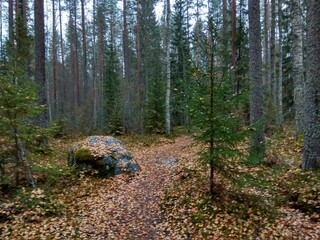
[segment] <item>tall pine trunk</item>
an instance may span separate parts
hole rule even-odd
[[[46,91],[46,82],[45,59],[45,42],[44,19],[44,0],[34,0],[34,19],[35,23],[34,28],[35,26],[35,80],[38,85],[38,93],[39,97],[38,104],[41,105],[46,106],[47,102]],[[44,110],[37,118],[37,122],[38,126],[46,128],[48,125],[47,120],[48,122],[48,111]]]
[[[52,43],[52,52],[53,70],[53,110],[53,114],[55,117],[58,111],[57,106],[58,106],[57,87],[57,48],[56,41],[57,43],[56,36],[56,15],[55,4],[55,0],[52,0]]]
[[[141,66],[141,17],[141,5],[140,1],[137,1],[137,16],[136,35],[136,40],[137,60],[137,106],[135,106],[139,109],[137,109],[138,115],[137,113],[138,127],[138,131],[141,135],[143,132],[143,112],[142,93],[142,85]]]
[[[65,62],[64,51],[63,34],[62,17],[62,13],[61,0],[59,0],[59,17],[60,35],[60,39],[61,57],[61,79],[63,83],[63,100],[62,102],[66,103],[67,99],[67,90],[65,72]],[[63,112],[65,109],[65,104],[63,104]]]
[[[165,55],[166,73],[166,97],[165,104],[166,124],[166,128],[165,130],[167,135],[171,135],[171,112],[170,108],[171,102],[171,75],[170,54],[170,33],[171,33],[170,29],[171,13],[170,4],[170,0],[163,0],[165,1],[164,5],[166,9],[166,13],[165,32],[165,51],[166,57]]]
[[[231,65],[233,68],[233,81],[235,86],[234,87],[234,92],[236,92],[238,94],[240,90],[240,85],[239,78],[237,78],[236,74],[236,70],[237,52],[237,47],[236,43],[237,39],[236,32],[236,0],[232,0],[232,56]]]
[[[275,62],[276,50],[275,46],[275,42],[276,18],[275,4],[275,0],[271,0],[271,17],[270,36],[270,88],[271,100],[275,106],[276,102],[276,81]]]
[[[306,59],[307,65],[306,93],[304,98],[305,104],[305,134],[303,150],[302,169],[320,169],[320,96],[320,47],[320,16],[319,12],[320,6],[320,1],[316,0],[307,0],[307,50]]]
[[[292,26],[293,39],[292,46],[292,76],[294,84],[294,92],[295,114],[296,138],[298,140],[299,135],[303,130],[303,125],[304,125],[303,121],[304,107],[303,101],[304,91],[304,78],[303,73],[304,69],[303,64],[303,50],[302,37],[303,33],[302,22],[302,12],[299,0],[291,0],[291,4]]]
[[[250,93],[250,124],[255,126],[255,130],[252,134],[251,145],[251,157],[255,159],[255,161],[261,161],[265,154],[264,137],[263,110],[263,101],[262,78],[262,58],[261,37],[260,14],[260,5],[259,1],[253,0],[249,0],[248,4],[249,16],[249,75],[251,88]]]
[[[2,2],[0,2],[0,51],[2,51],[3,45],[2,36],[3,38],[3,31],[2,20],[3,22],[2,17]],[[0,53],[0,59],[2,59],[2,53]]]
[[[210,1],[208,0],[208,28],[207,57],[208,63],[207,67],[209,80],[208,83],[209,89],[208,87],[209,92],[210,102],[210,118],[212,119],[214,112],[213,106],[214,102],[213,96],[214,72],[214,63],[213,42],[214,38],[213,36],[214,24],[212,14],[212,9],[210,6]],[[216,160],[211,157],[214,151],[214,149],[213,128],[213,121],[211,121],[210,128],[210,132],[209,151],[210,155],[209,166],[209,177],[210,193],[213,197],[215,184],[214,183],[214,160]]]
[[[9,0],[9,8],[8,6],[9,14],[9,50],[11,50],[11,52],[14,45],[14,15],[13,4],[13,0]],[[10,51],[9,54],[10,56]],[[11,53],[12,55],[12,52]]]
[[[82,49],[83,55],[82,64],[82,68],[83,86],[82,101],[84,104],[85,105],[87,104],[88,90],[88,84],[87,65],[87,41],[86,36],[85,17],[85,11],[84,0],[81,0],[81,18],[82,36]]]
[[[270,24],[269,26],[270,14],[270,9],[269,2],[268,0],[264,0],[264,45],[264,75],[263,73],[264,80],[264,84],[267,88],[269,93],[270,93],[270,84],[271,80],[270,71],[270,49],[269,34]]]
[[[129,35],[127,19],[127,0],[123,0],[123,41],[124,61],[124,73],[125,83],[127,87],[127,92],[125,98],[125,123],[126,131],[128,131],[132,129],[132,90],[131,67],[129,57]]]
[[[283,78],[282,69],[282,63],[283,59],[282,54],[282,37],[283,39],[282,30],[282,0],[278,0],[278,27],[279,37],[278,41],[279,49],[278,70],[278,78],[277,97],[278,102],[277,105],[278,114],[277,118],[278,124],[281,128],[283,124],[283,97],[282,90],[283,92],[282,83],[283,83],[282,76]]]
[[[76,89],[76,106],[79,107],[80,107],[80,88],[79,69],[79,64],[78,47],[78,40],[77,21],[77,0],[74,0],[74,37],[75,55],[75,60],[74,58],[75,66],[75,71]]]

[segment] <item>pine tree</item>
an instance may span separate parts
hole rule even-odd
[[[296,138],[298,138],[299,134],[303,131],[303,127],[304,123],[303,124],[304,105],[303,101],[304,91],[304,80],[303,53],[302,36],[303,38],[302,16],[302,12],[299,0],[291,0],[292,32],[292,38],[293,36],[292,45],[292,76],[294,84],[294,96],[295,114]]]
[[[170,25],[171,17],[171,13],[170,0],[164,0],[164,12],[165,18],[164,37],[165,59],[165,68],[166,90],[165,111],[166,126],[165,131],[167,135],[171,135],[171,75],[170,54],[170,50],[171,30]]]
[[[260,10],[259,1],[249,0],[248,4],[249,24],[249,75],[251,87],[250,98],[250,125],[255,126],[255,130],[252,134],[251,145],[251,157],[255,163],[261,161],[265,154],[264,133],[263,110],[263,103],[262,80],[262,74],[261,37],[260,14]]]
[[[39,97],[38,102],[39,106],[47,106],[46,85],[45,56],[45,46],[44,23],[44,4],[43,0],[36,0],[34,5],[35,25],[35,80],[38,86],[38,93]],[[45,128],[48,126],[48,110],[44,110],[37,118],[37,122],[38,126]],[[45,139],[43,143],[46,143]]]
[[[190,45],[189,32],[189,24],[186,17],[187,6],[185,0],[177,0],[174,5],[173,23],[172,30],[172,89],[174,90],[172,94],[172,106],[174,106],[172,109],[172,119],[176,125],[184,125],[188,123],[188,110],[187,97],[189,93],[190,76],[191,62]]]
[[[302,169],[319,169],[320,167],[320,118],[320,69],[320,63],[319,59],[320,53],[320,17],[319,12],[320,6],[320,2],[316,0],[311,0],[307,2],[307,57],[306,61],[307,69],[306,94],[304,99],[305,113],[305,135],[303,149]]]

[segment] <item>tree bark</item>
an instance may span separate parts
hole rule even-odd
[[[61,64],[62,70],[61,68],[61,73],[63,84],[63,102],[65,102],[66,104],[67,98],[67,88],[66,84],[65,69],[65,62],[64,51],[63,34],[62,17],[62,13],[61,0],[59,0],[59,16],[60,34],[60,39],[61,57]],[[65,106],[63,105],[64,106],[63,108],[65,111]]]
[[[138,131],[141,135],[143,132],[143,116],[142,91],[142,86],[141,67],[141,39],[140,41],[141,35],[141,4],[139,0],[137,2],[137,16],[136,35],[136,39],[137,59],[137,100],[138,116],[137,114],[138,122]]]
[[[278,79],[277,98],[278,102],[277,106],[278,114],[278,124],[282,129],[283,121],[283,97],[282,90],[283,92],[282,83],[283,83],[282,76],[283,78],[282,69],[282,63],[283,59],[282,54],[282,37],[283,39],[282,32],[282,0],[278,0],[278,20],[279,44],[279,51],[278,70]]]
[[[8,8],[9,12],[9,46],[11,49],[14,45],[14,17],[13,0],[9,0],[9,10]]]
[[[57,113],[57,105],[58,107],[57,101],[58,103],[57,94],[57,54],[56,35],[56,15],[55,4],[55,0],[52,0],[52,42],[53,66],[53,85],[54,83],[53,90],[53,109],[54,117]]]
[[[2,14],[2,2],[0,2],[0,50],[2,50],[3,46],[3,42],[2,40],[3,34],[3,30],[2,21],[3,23]],[[2,53],[0,53],[0,59],[2,59]]]
[[[260,10],[259,1],[253,0],[249,0],[248,4],[249,16],[249,75],[251,87],[250,94],[250,124],[255,125],[256,129],[254,133],[252,134],[251,145],[252,154],[256,155],[257,160],[261,160],[264,156],[264,134],[263,113],[263,102],[262,79],[262,58],[261,54],[262,50],[261,45],[261,37],[260,14]]]
[[[236,0],[233,0],[232,3],[232,66],[234,67],[236,63],[237,54],[236,41]]]
[[[81,0],[81,18],[82,36],[82,41],[83,63],[82,67],[83,83],[83,93],[82,100],[85,104],[87,103],[88,89],[88,85],[87,66],[87,41],[86,36],[85,17],[85,13],[84,0]]]
[[[127,90],[125,102],[125,117],[126,119],[125,123],[126,131],[132,129],[132,91],[131,86],[132,88],[131,75],[131,69],[129,57],[129,36],[127,18],[127,0],[123,0],[123,41],[124,61],[124,77],[126,82]]]
[[[307,65],[306,93],[304,98],[305,104],[305,129],[303,150],[302,169],[320,169],[320,105],[320,57],[320,16],[319,12],[320,6],[320,1],[316,0],[309,0],[307,3],[307,52],[306,59]]]
[[[271,99],[275,106],[276,104],[276,83],[275,64],[275,57],[276,53],[275,44],[275,30],[276,26],[275,22],[276,18],[275,4],[275,0],[271,0],[271,17],[270,36],[270,89]]]
[[[171,33],[170,29],[171,13],[170,4],[170,0],[164,0],[164,5],[166,8],[165,37],[165,49],[166,57],[165,55],[166,73],[166,99],[165,103],[166,123],[166,128],[165,130],[167,135],[171,135],[171,83],[171,75],[170,54],[170,33]]]
[[[44,20],[44,0],[34,0],[34,4],[35,36],[35,80],[38,85],[38,93],[39,97],[38,104],[44,106],[47,104],[46,89],[46,83],[45,60],[45,43]],[[44,110],[37,118],[36,122],[37,122],[38,126],[45,128],[48,126],[48,111]]]
[[[302,22],[302,12],[299,0],[291,0],[291,4],[292,26],[293,39],[292,48],[292,76],[294,84],[294,92],[295,114],[296,138],[298,140],[299,135],[303,130],[303,125],[304,125],[303,121],[304,109],[303,99],[304,93],[304,77],[303,73],[304,69],[303,64],[303,50],[302,37],[303,33]]]
[[[76,106],[79,107],[80,107],[80,87],[79,70],[79,66],[78,47],[78,40],[77,21],[77,0],[74,0],[74,32],[75,36],[74,40],[75,50],[75,60],[74,58],[75,64],[75,70],[76,88]]]
[[[269,30],[270,26],[269,25],[270,15],[270,11],[269,0],[264,0],[264,85],[267,86],[268,91],[270,94],[270,84],[271,80],[270,71],[270,55],[269,36]]]

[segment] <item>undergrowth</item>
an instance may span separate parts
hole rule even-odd
[[[268,148],[267,155],[262,163],[253,165],[239,160],[225,161],[226,164],[232,164],[235,171],[230,172],[231,178],[228,179],[216,173],[215,178],[216,183],[214,195],[210,196],[207,182],[208,167],[202,164],[195,158],[192,166],[188,161],[188,167],[182,167],[177,173],[177,178],[174,185],[166,191],[166,197],[163,201],[163,208],[169,221],[173,223],[186,238],[197,239],[251,239],[255,238],[262,239],[266,238],[270,239],[277,238],[291,239],[296,237],[300,238],[299,228],[305,227],[315,230],[319,226],[320,214],[320,173],[300,170],[300,165],[302,149],[302,141],[296,141],[288,131],[277,131],[268,141]],[[315,233],[313,237],[317,238],[319,233]]]

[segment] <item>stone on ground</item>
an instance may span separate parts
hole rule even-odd
[[[124,173],[133,173],[137,171],[141,170],[139,164],[133,159],[131,154],[122,142],[115,138],[110,136],[90,136],[83,141],[73,145],[69,153],[69,165],[74,165],[78,168],[83,169],[91,168],[99,171],[107,176],[112,176]]]

